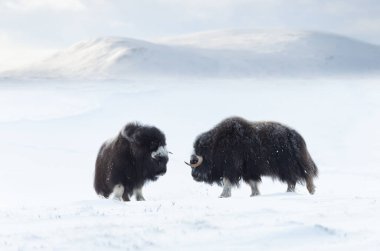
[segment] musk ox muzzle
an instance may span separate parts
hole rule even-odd
[[[161,156],[154,158],[158,163],[157,167],[155,171],[156,171],[156,176],[160,176],[165,174],[167,170],[167,166],[168,160],[169,160],[167,156]]]
[[[168,151],[165,146],[160,146],[157,150],[151,153],[151,157],[158,163],[156,170],[156,174],[157,176],[165,174],[167,169],[166,166],[168,162],[168,154],[172,152],[170,152]]]

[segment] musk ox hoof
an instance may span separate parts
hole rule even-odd
[[[315,186],[307,186],[307,188],[310,194],[313,195],[315,192]]]
[[[293,183],[288,183],[287,193],[288,192],[295,192],[295,184]]]
[[[251,192],[253,193],[249,196],[252,197],[259,196],[260,194],[258,191],[256,192]]]
[[[122,197],[124,193],[124,186],[120,184],[119,184],[115,186],[113,190],[113,198],[114,200],[118,200],[121,201],[122,199]]]
[[[124,193],[122,198],[124,202],[125,201],[130,201],[130,197],[129,197],[128,193]]]
[[[223,178],[223,189],[222,194],[218,197],[221,198],[226,198],[231,197],[231,190],[232,184],[228,178]]]
[[[135,196],[137,201],[145,201],[145,197],[144,199],[142,192],[142,188],[138,188],[134,190],[134,194]]]
[[[315,192],[315,186],[313,180],[314,179],[309,177],[306,181],[307,188],[309,192],[309,193],[313,195]]]
[[[258,187],[258,182],[253,180],[249,180],[251,181],[248,181],[248,183],[251,188],[251,197],[260,195],[260,193]]]
[[[224,192],[218,197],[221,198],[227,198],[231,197],[231,192],[227,193],[224,193]]]

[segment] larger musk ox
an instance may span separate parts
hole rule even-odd
[[[296,183],[306,183],[309,193],[313,194],[315,190],[313,179],[317,176],[318,172],[317,167],[313,161],[308,151],[304,140],[299,133],[292,129],[279,123],[273,122],[251,122],[239,117],[232,117],[221,122],[212,129],[198,136],[194,143],[194,152],[191,156],[190,163],[185,163],[192,167],[192,175],[194,180],[211,184],[216,183],[223,186],[223,191],[220,197],[231,197],[231,187],[238,184],[242,178],[251,188],[252,192],[251,196],[259,195],[258,184],[261,180],[261,176],[270,176],[288,184],[287,192],[291,192],[295,190]]]
[[[166,141],[165,136],[158,128],[151,126],[145,126],[138,123],[128,123],[120,132],[116,137],[105,142],[101,147],[98,154],[96,162],[95,173],[94,187],[97,193],[107,198],[113,193],[115,198],[120,200],[129,201],[131,196],[135,194],[136,200],[144,200],[142,192],[142,188],[145,182],[157,180],[158,176],[162,175],[166,173],[168,158],[168,152],[166,149]]]

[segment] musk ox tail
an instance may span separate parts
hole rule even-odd
[[[306,149],[307,153],[308,161],[308,165],[309,169],[308,167],[309,172],[312,177],[317,177],[318,175],[318,169],[315,163],[312,159],[310,155]]]
[[[298,167],[302,172],[304,174],[304,178],[310,177],[314,177],[318,176],[318,170],[316,165],[312,159],[307,149],[306,143],[305,142],[303,138],[299,133],[294,130],[290,129],[289,138],[293,152],[293,154],[296,158]]]
[[[308,175],[306,178],[306,185],[308,190],[310,194],[314,194],[315,192],[315,186],[313,180],[314,178],[318,176],[318,170],[316,165],[312,159],[306,148],[305,149],[307,153],[308,163],[307,171],[308,169]]]
[[[106,198],[108,198],[111,193],[107,184],[106,183],[108,176],[107,178],[106,162],[105,160],[106,156],[104,156],[104,151],[106,147],[106,144],[103,144],[100,149],[97,157],[95,167],[94,184],[94,188],[97,194],[102,196]]]
[[[296,156],[298,168],[302,174],[302,179],[300,180],[302,183],[306,181],[306,185],[308,190],[310,194],[314,194],[315,190],[315,185],[314,187],[313,179],[318,176],[318,169],[315,163],[311,157],[309,152],[308,152],[306,144],[304,140],[301,135],[296,132],[295,130],[291,130],[291,139],[294,156]]]

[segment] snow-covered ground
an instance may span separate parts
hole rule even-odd
[[[380,130],[380,79],[361,78],[339,79],[261,80],[257,79],[223,80],[142,80],[118,82],[0,82],[0,250],[265,250],[378,250],[380,243]],[[311,197],[304,186],[297,186],[297,193],[285,193],[286,185],[265,178],[260,188],[262,195],[251,199],[249,188],[244,184],[233,190],[231,199],[218,199],[222,188],[198,183],[192,180],[189,168],[182,162],[189,159],[194,138],[226,117],[237,114],[251,120],[276,120],[292,126],[304,136],[311,154],[320,170],[316,193]],[[144,188],[145,202],[134,201],[126,203],[98,198],[92,187],[94,164],[98,149],[103,141],[116,134],[125,123],[135,120],[158,126],[166,133],[168,149],[174,153],[170,157],[167,174]]]

